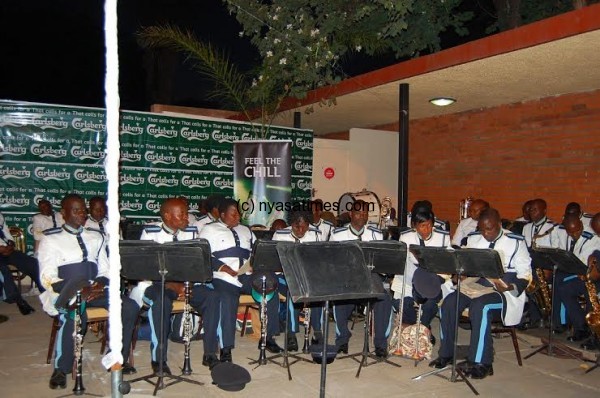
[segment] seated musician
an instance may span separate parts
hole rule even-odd
[[[90,198],[89,203],[89,208],[88,217],[85,224],[85,228],[94,229],[99,231],[106,236],[108,228],[107,226],[108,222],[107,213],[108,210],[105,198],[97,196]]]
[[[206,212],[203,214],[199,215],[195,221],[191,225],[195,226],[199,233],[204,226],[215,221],[219,219],[219,203],[226,198],[223,195],[215,194],[210,196],[204,201],[204,205]]]
[[[23,298],[13,278],[9,265],[15,265],[20,271],[29,276],[35,281],[40,291],[44,292],[44,287],[40,282],[38,261],[34,258],[23,253],[15,249],[15,243],[3,215],[0,212],[0,298],[7,303],[16,303],[21,314],[27,315],[35,311]]]
[[[570,215],[574,215],[578,216],[583,225],[584,230],[589,232],[593,232],[591,228],[591,222],[593,215],[583,212],[579,203],[575,202],[571,202],[566,205],[565,210],[564,216]]]
[[[477,228],[479,217],[481,212],[489,207],[489,203],[481,199],[474,199],[470,205],[468,211],[469,217],[465,219],[461,220],[452,238],[452,246],[464,246],[466,243],[466,238],[470,233],[475,231]]]
[[[491,248],[499,253],[505,273],[501,279],[490,280],[479,278],[476,283],[490,288],[490,292],[470,297],[462,292],[458,298],[456,292],[451,293],[445,298],[441,308],[441,341],[438,358],[431,362],[430,367],[442,368],[451,363],[453,356],[453,346],[455,338],[455,315],[457,308],[460,314],[468,307],[471,324],[471,333],[468,360],[461,368],[468,377],[480,379],[492,374],[493,352],[491,330],[491,323],[494,318],[501,318],[505,325],[510,326],[520,323],[525,301],[525,290],[531,277],[530,258],[523,237],[502,229],[500,216],[497,210],[490,208],[481,212],[478,218],[478,232],[471,233],[467,240],[466,248]]]
[[[547,204],[544,199],[539,198],[528,201],[524,206],[527,206],[529,221],[523,228],[523,234],[527,247],[531,250],[533,246],[544,247],[553,247],[552,242],[555,236],[553,232],[558,225],[547,217]],[[538,303],[534,295],[528,295],[528,301],[529,327],[535,327],[540,324],[542,317],[539,306],[544,303]],[[541,265],[536,263],[536,257],[532,256],[532,271]],[[559,312],[558,310],[555,317],[555,326],[565,322],[558,321]],[[532,272],[532,276],[536,283],[540,283],[536,272]],[[550,281],[545,277],[544,283]]]
[[[45,310],[52,316],[59,314],[60,326],[55,352],[54,369],[48,385],[52,389],[66,388],[66,375],[72,371],[74,358],[74,343],[73,339],[74,321],[67,308],[55,309],[54,304],[61,289],[80,274],[82,269],[89,269],[91,274],[96,275],[92,283],[82,289],[82,298],[88,307],[102,307],[108,310],[108,283],[109,263],[105,248],[106,242],[100,231],[83,228],[87,214],[84,199],[77,194],[67,194],[61,203],[61,213],[64,219],[63,227],[47,230],[40,243],[38,254],[42,284],[48,290],[40,295]],[[123,358],[122,374],[132,374],[136,372],[135,368],[128,364],[128,359],[134,326],[140,308],[132,299],[122,296],[122,306],[123,344],[121,354]],[[84,310],[82,316],[83,330],[85,330],[86,315]]]
[[[431,330],[431,323],[438,311],[438,304],[442,297],[442,292],[436,297],[432,299],[428,299],[421,296],[416,289],[413,289],[413,277],[418,261],[410,252],[406,259],[406,264],[404,275],[395,275],[391,288],[394,292],[394,307],[399,308],[399,302],[403,302],[402,313],[402,321],[406,324],[415,324],[417,320],[417,310],[414,303],[422,304],[421,323]],[[449,232],[437,229],[433,227],[435,217],[433,213],[427,209],[422,208],[411,214],[412,229],[404,232],[400,234],[399,241],[406,243],[407,247],[411,245],[417,245],[433,247],[442,247],[451,248]],[[404,283],[404,299],[401,301],[403,290]],[[435,338],[431,335],[432,343],[435,343]]]
[[[524,202],[522,206],[522,215],[514,220],[516,222],[522,222],[527,223],[531,221],[530,214],[529,215],[531,205],[533,201],[534,200],[529,200],[525,202]]]
[[[332,223],[322,218],[323,210],[324,203],[321,199],[313,199],[310,203],[312,214],[312,225],[319,229],[321,233],[320,237],[320,241],[329,241],[331,234],[335,227]]]
[[[160,367],[159,341],[161,310],[163,311],[162,342],[163,373],[171,374],[167,361],[168,336],[170,329],[170,318],[173,306],[173,301],[179,298],[183,299],[184,288],[183,283],[173,283],[167,282],[164,299],[164,306],[161,302],[161,284],[156,282],[145,289],[143,301],[150,306],[149,315],[151,330],[151,363],[153,371],[157,372]],[[140,240],[150,240],[160,243],[198,239],[197,229],[193,226],[188,226],[188,204],[183,198],[169,198],[162,203],[160,211],[162,221],[157,223],[145,226]],[[217,347],[218,305],[217,297],[212,284],[200,283],[194,283],[191,292],[190,305],[202,316],[204,332],[203,343],[204,352],[202,364],[211,368],[219,362],[216,355]]]
[[[423,211],[428,211],[433,213],[433,204],[428,200],[417,200],[413,205],[410,212],[407,215],[407,226],[413,226],[412,218],[412,214]],[[439,230],[447,230],[446,222],[435,217],[433,227]]]
[[[48,229],[60,227],[64,222],[61,214],[54,211],[51,202],[46,199],[41,199],[38,203],[38,207],[39,213],[32,216],[32,231],[34,238],[34,252],[36,257],[37,254],[39,243],[43,236],[43,231]]]
[[[219,205],[219,219],[203,227],[198,237],[208,239],[212,253],[213,283],[220,307],[219,330],[219,340],[221,347],[220,358],[221,362],[232,362],[232,350],[235,346],[235,341],[237,314],[240,293],[251,294],[252,286],[252,276],[248,273],[238,275],[238,271],[249,258],[256,238],[254,234],[247,226],[240,224],[240,215],[237,202],[232,199],[223,199]],[[279,333],[279,323],[270,321],[267,325],[267,350],[276,353],[283,351],[274,340],[274,336]],[[275,314],[274,319],[278,319],[279,300],[273,299],[267,302],[267,315]]]
[[[282,241],[299,243],[320,241],[321,231],[311,224],[312,218],[312,213],[308,211],[292,211],[289,217],[290,227],[278,230],[273,236],[273,241]],[[289,313],[289,318],[287,334],[287,346],[289,351],[298,351],[298,344],[296,334],[299,330],[299,307],[302,305],[294,305],[290,299],[287,303],[287,310]],[[322,304],[316,303],[310,307],[310,323],[313,329],[314,335],[317,342],[322,340],[321,325]],[[279,275],[279,290],[282,295],[287,296],[287,284],[283,275]]]
[[[356,200],[353,204],[350,214],[350,224],[344,227],[338,228],[334,230],[330,238],[331,241],[349,241],[353,240],[368,241],[383,240],[383,235],[381,231],[373,226],[367,226],[368,214],[368,203],[362,200]],[[387,340],[391,326],[392,308],[391,297],[387,294],[384,299],[376,300],[373,306],[375,355],[381,358],[386,358],[388,354],[387,345]],[[348,353],[348,345],[351,335],[347,322],[355,306],[355,302],[350,302],[338,301],[334,303],[333,309],[336,326],[336,344],[338,352]],[[372,273],[374,282],[383,284],[383,278],[376,274]]]
[[[566,329],[567,324],[571,324],[573,329],[572,333],[567,339],[573,342],[582,341],[590,336],[590,332],[585,320],[585,315],[587,312],[582,309],[579,303],[579,297],[583,295],[589,304],[589,298],[583,278],[579,278],[575,275],[568,274],[562,271],[557,271],[556,280],[556,296],[559,302],[563,304],[566,311],[566,323],[560,324],[559,332]],[[579,215],[575,214],[568,214],[564,218],[558,234],[558,243],[555,247],[569,251],[575,254],[587,266],[590,255],[596,250],[600,250],[600,238],[584,230],[584,227]]]

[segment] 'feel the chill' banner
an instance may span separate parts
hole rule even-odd
[[[159,204],[168,197],[183,196],[189,199],[191,210],[196,209],[199,201],[212,194],[234,195],[234,143],[243,140],[289,140],[291,149],[290,201],[310,200],[311,192],[313,148],[313,136],[310,130],[271,127],[265,137],[260,137],[260,126],[234,121],[180,117],[140,112],[122,111],[120,123],[120,211],[122,216],[139,221],[158,217]],[[10,224],[30,229],[31,215],[37,213],[37,202],[45,197],[57,208],[66,193],[77,193],[87,198],[106,195],[107,182],[104,172],[106,141],[105,113],[103,109],[4,101],[0,101],[0,209]],[[246,197],[235,197],[243,202]],[[27,242],[32,245],[31,234]]]
[[[290,204],[292,191],[291,180],[291,153],[292,141],[239,141],[234,144],[234,196],[239,199],[242,224],[251,225],[259,224],[265,226],[269,226],[277,219],[286,219],[286,204]]]

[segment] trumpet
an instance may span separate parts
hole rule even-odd
[[[473,201],[472,197],[468,196],[468,197],[460,201],[459,206],[459,220],[463,220],[464,219],[469,218],[469,210],[470,206]]]
[[[184,361],[182,369],[182,375],[191,375],[192,371],[191,366],[190,352],[192,335],[192,321],[191,306],[189,302],[190,297],[191,293],[190,284],[187,280],[184,284],[184,296],[185,300],[184,304],[183,321],[183,326],[184,334],[183,332],[184,348]]]
[[[74,395],[83,395],[85,391],[85,387],[83,386],[82,375],[83,338],[82,306],[82,293],[79,289],[76,294],[76,304],[74,320],[74,330],[73,334],[74,344],[74,363],[75,383],[73,390]]]

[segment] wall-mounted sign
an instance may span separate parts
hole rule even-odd
[[[329,167],[328,167],[324,169],[324,174],[325,178],[330,179],[331,179],[335,176],[335,172],[333,168]]]

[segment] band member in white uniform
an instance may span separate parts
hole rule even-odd
[[[167,364],[167,344],[170,327],[170,318],[174,300],[183,295],[183,283],[166,284],[164,300],[164,307],[161,303],[161,283],[155,282],[144,290],[144,302],[150,306],[148,313],[151,327],[151,366],[156,373],[160,367],[159,338],[161,313],[163,309],[163,349],[162,353],[163,363],[163,372],[170,374],[170,370]],[[181,198],[171,198],[164,201],[160,210],[162,221],[145,227],[140,240],[151,240],[160,243],[198,239],[197,227],[187,225],[188,219],[188,203]],[[204,331],[203,344],[204,352],[202,365],[212,368],[219,362],[216,355],[217,349],[218,304],[217,295],[211,283],[194,283],[191,292],[190,304],[202,317]]]
[[[107,210],[106,200],[102,197],[97,196],[89,199],[89,206],[88,217],[85,224],[85,227],[91,229],[99,230],[103,235],[107,236],[108,226]]]
[[[580,204],[576,202],[570,202],[566,207],[564,216],[571,215],[569,214],[577,215],[581,221],[583,226],[584,230],[588,232],[593,233],[593,231],[591,227],[591,223],[593,215],[592,214],[584,213],[581,208]]]
[[[219,203],[226,198],[222,195],[216,194],[208,197],[204,202],[205,207],[207,211],[206,214],[200,215],[191,225],[195,226],[199,233],[204,226],[215,221],[219,220]]]
[[[54,211],[51,202],[45,199],[41,199],[38,203],[38,207],[39,213],[34,215],[32,218],[32,231],[34,238],[34,255],[37,256],[37,254],[39,243],[43,236],[43,231],[48,229],[60,227],[64,222],[62,215]]]
[[[367,241],[382,240],[383,236],[382,231],[372,226],[367,226],[368,214],[368,204],[360,199],[354,202],[352,210],[350,212],[350,224],[345,227],[335,229],[330,239],[332,241],[343,241],[356,240]],[[391,297],[387,294],[384,299],[376,300],[373,306],[375,355],[383,359],[388,356],[387,343],[387,339],[390,333],[391,328],[392,308]],[[334,314],[336,325],[336,345],[339,352],[348,353],[348,344],[351,334],[348,328],[348,320],[355,306],[355,302],[338,301],[334,303]],[[379,275],[371,273],[374,283],[379,283],[383,285],[383,278]]]
[[[396,275],[391,286],[394,293],[394,306],[398,309],[402,296],[402,284],[405,283],[404,289],[404,293],[402,321],[407,324],[415,324],[417,320],[417,310],[414,303],[421,303],[422,316],[420,322],[431,330],[431,322],[438,311],[438,304],[442,297],[442,292],[436,297],[432,299],[428,299],[421,296],[416,289],[413,289],[413,275],[416,269],[418,262],[410,250],[406,260],[406,264],[404,275]],[[449,232],[433,228],[435,217],[432,211],[424,210],[411,214],[412,229],[404,232],[400,234],[399,241],[404,242],[407,246],[414,245],[451,248]]]
[[[431,367],[442,368],[452,362],[455,333],[456,310],[461,313],[468,307],[471,327],[468,361],[462,369],[467,376],[476,379],[484,378],[493,373],[492,363],[493,359],[493,343],[491,333],[491,323],[494,318],[501,319],[506,326],[516,325],[520,322],[526,297],[525,290],[531,278],[531,260],[523,237],[501,228],[501,219],[497,210],[489,208],[481,212],[478,222],[479,231],[471,233],[467,240],[466,248],[488,248],[496,250],[500,256],[505,274],[501,279],[489,280],[481,277],[474,283],[491,288],[490,292],[473,298],[462,292],[457,300],[456,292],[451,293],[445,298],[441,308],[441,341],[438,358],[430,363]]]
[[[328,241],[330,238],[332,232],[336,227],[330,222],[321,218],[321,214],[323,213],[323,201],[320,199],[316,199],[310,202],[312,214],[312,225],[319,229],[320,233],[320,241]]]
[[[471,204],[468,211],[469,217],[460,221],[456,231],[452,238],[452,246],[464,246],[466,243],[466,238],[470,233],[475,231],[477,228],[479,216],[481,212],[489,207],[489,203],[481,199],[475,199]]]
[[[290,226],[276,231],[273,236],[273,241],[281,241],[301,243],[308,242],[316,242],[320,241],[321,231],[311,224],[312,218],[312,213],[307,211],[292,211],[289,218]],[[287,310],[289,318],[287,334],[288,351],[298,351],[298,344],[296,334],[299,330],[299,314],[301,305],[295,306],[290,299],[287,304]],[[322,303],[314,303],[310,308],[310,322],[313,329],[314,337],[317,341],[322,340],[321,325]],[[287,297],[287,284],[283,275],[279,275],[279,290],[281,294]]]
[[[240,292],[251,294],[252,275],[248,274],[238,275],[238,271],[249,258],[256,237],[247,226],[240,224],[240,215],[236,201],[232,199],[223,199],[219,205],[219,220],[206,225],[200,232],[200,238],[204,238],[209,241],[212,253],[213,284],[217,293],[220,306],[220,314],[218,332],[219,341],[221,346],[220,361],[232,362],[232,350],[235,345],[236,323]],[[279,322],[267,322],[267,350],[275,353],[283,351],[274,341],[274,336],[279,333]],[[275,299],[267,302],[267,314],[278,314],[279,300]]]
[[[407,225],[412,226],[413,224],[412,219],[412,215],[419,212],[429,212],[433,213],[433,207],[432,203],[428,200],[419,200],[414,203],[411,209],[410,213],[407,214]],[[434,221],[433,227],[439,230],[447,230],[447,226],[445,221],[441,220],[436,217]]]
[[[87,307],[102,307],[108,310],[108,282],[109,266],[104,237],[99,231],[83,228],[87,214],[84,199],[78,195],[68,194],[61,202],[61,211],[65,224],[58,228],[46,230],[39,247],[40,273],[43,285],[47,290],[40,296],[46,312],[53,316],[59,314],[60,325],[55,351],[54,370],[49,383],[51,389],[66,388],[66,375],[72,371],[74,358],[73,336],[74,322],[66,308],[56,309],[54,304],[61,290],[71,281],[80,277],[82,272],[94,276],[90,284],[82,289],[82,298],[87,301]],[[123,374],[131,374],[137,371],[128,363],[128,359],[134,326],[140,307],[128,297],[121,296],[122,304],[123,345],[121,353],[124,361],[122,370]],[[83,330],[86,330],[86,312],[82,312]]]

